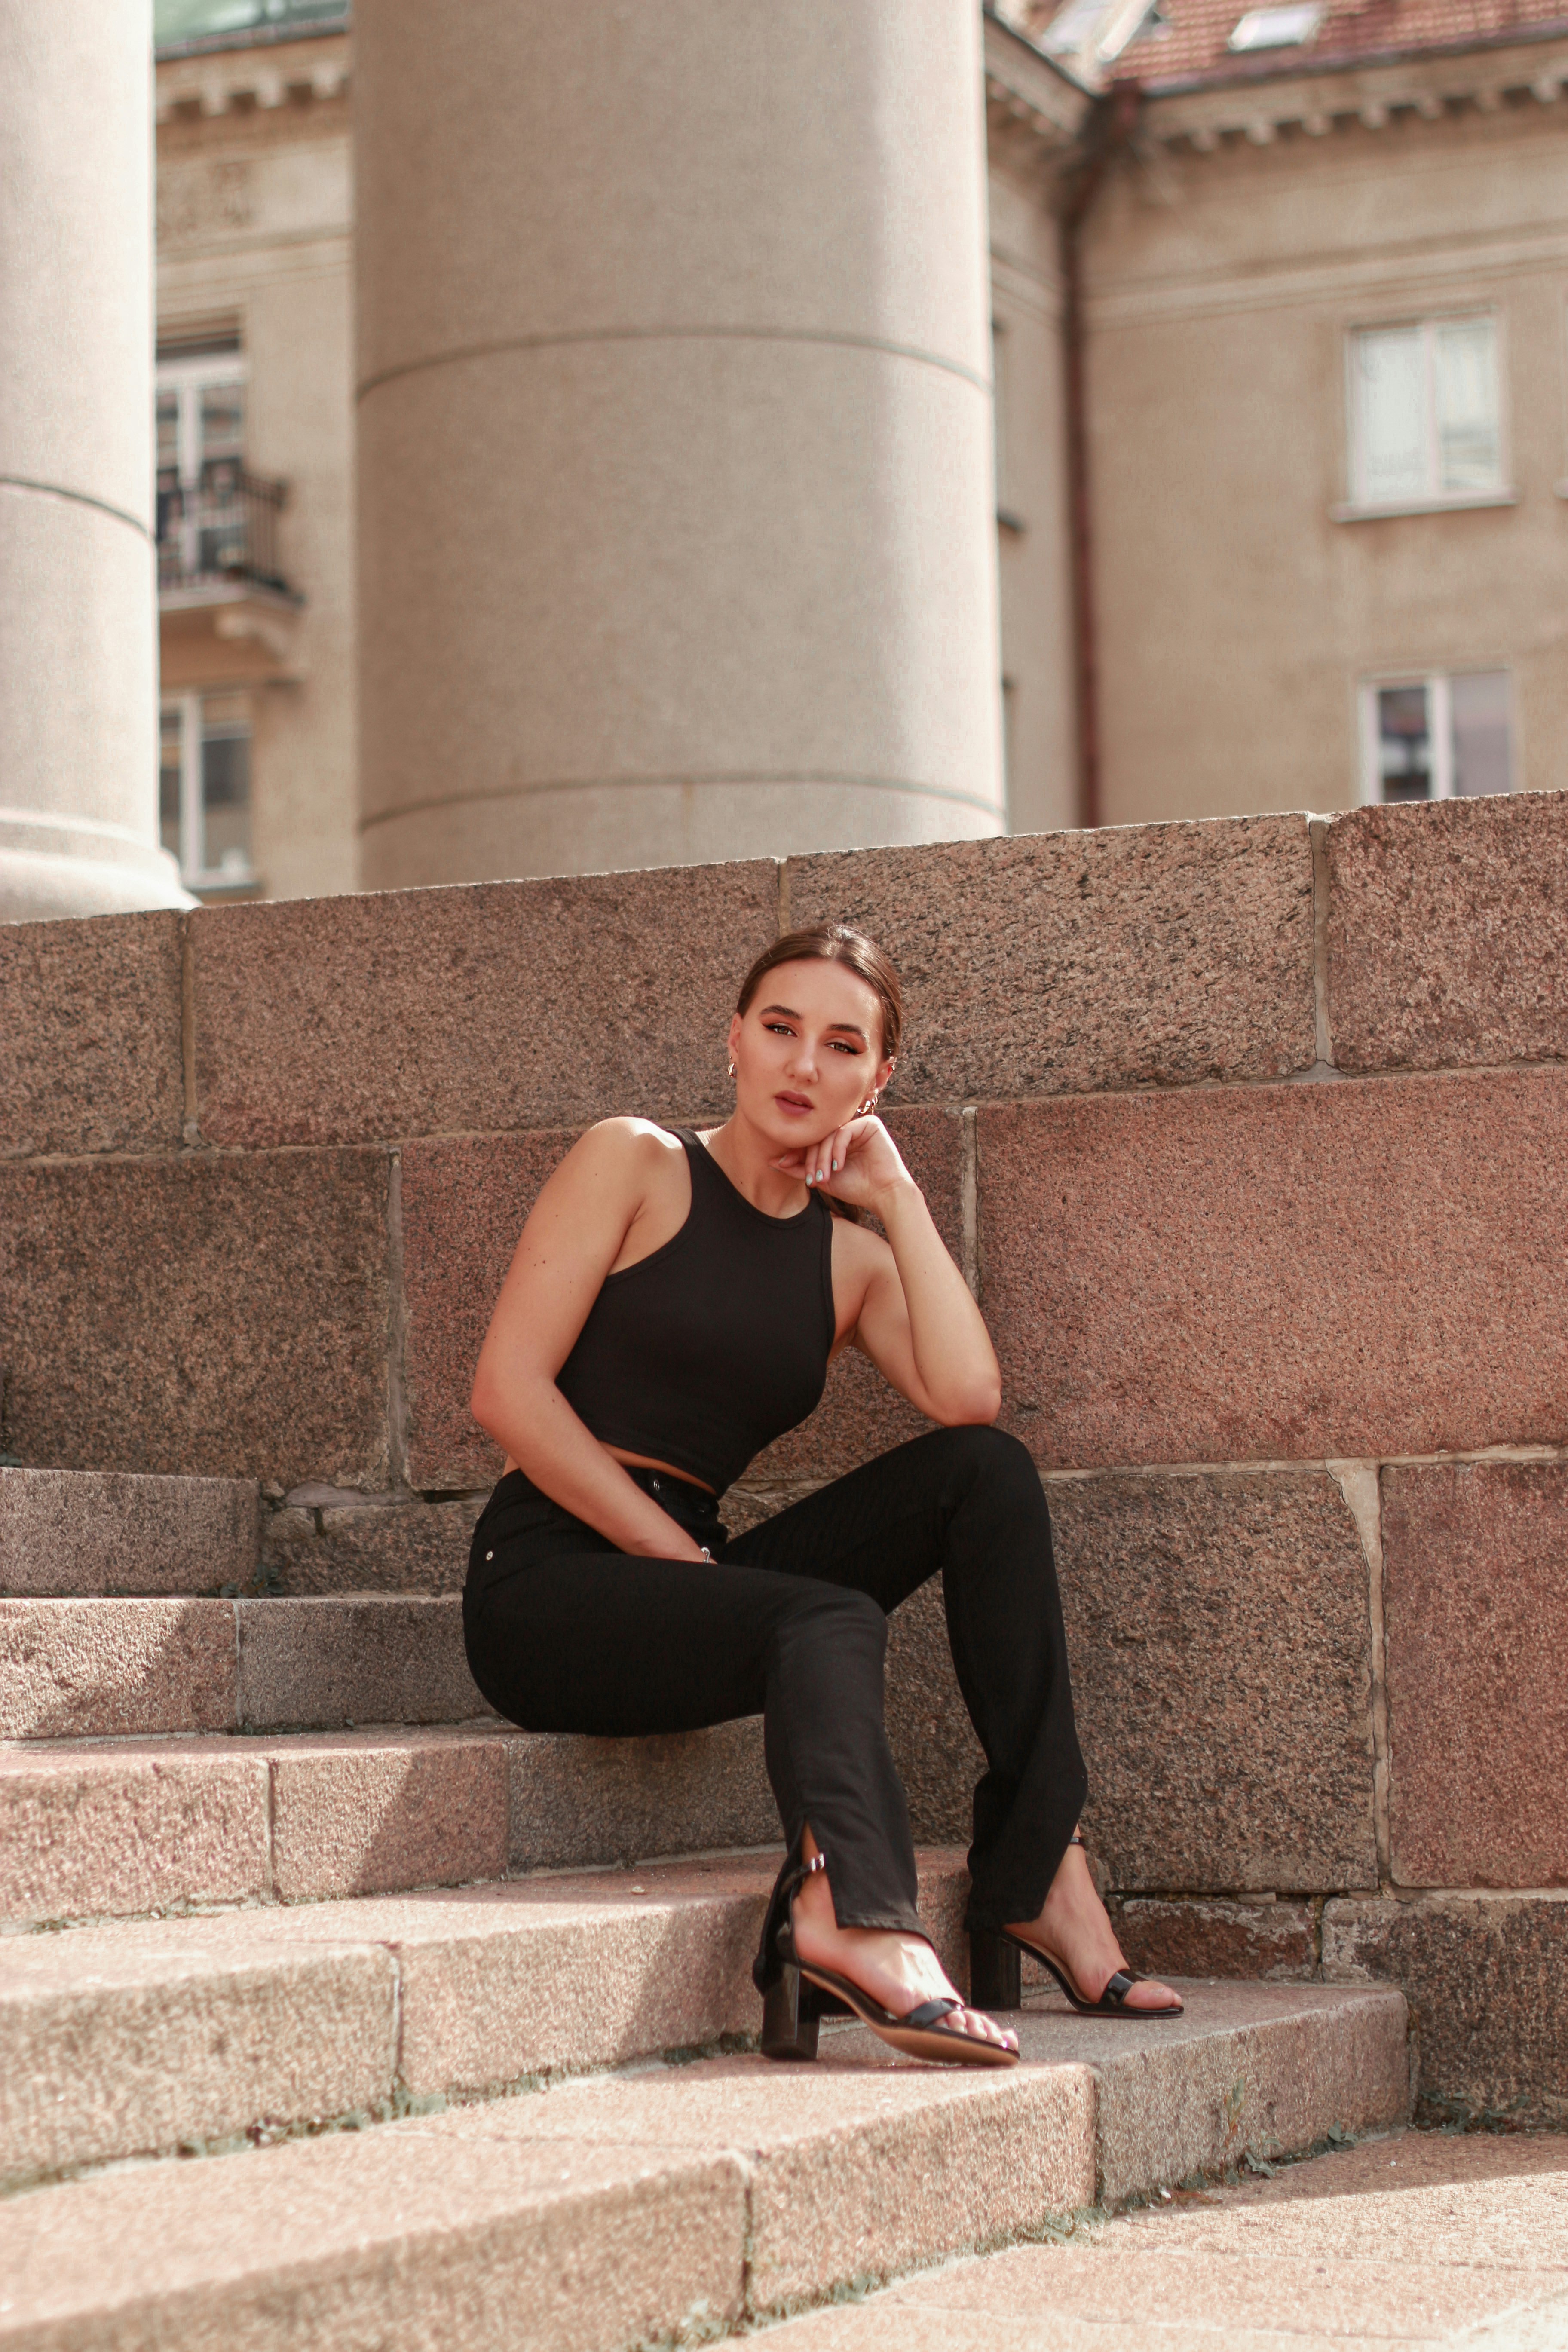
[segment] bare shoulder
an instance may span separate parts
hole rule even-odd
[[[548,1182],[552,1196],[591,1197],[636,1204],[651,1188],[657,1188],[684,1158],[680,1140],[644,1118],[622,1116],[599,1121],[582,1135],[557,1165]]]
[[[607,1168],[639,1165],[655,1168],[670,1160],[681,1161],[684,1149],[679,1139],[650,1119],[636,1116],[617,1116],[596,1122],[575,1143],[566,1157],[586,1165]]]

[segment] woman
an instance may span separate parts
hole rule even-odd
[[[734,1115],[703,1135],[631,1117],[603,1121],[577,1141],[545,1185],[523,1231],[479,1360],[471,1409],[506,1452],[505,1470],[475,1530],[464,1608],[468,1656],[478,1685],[497,1710],[528,1730],[626,1736],[677,1731],[763,1712],[766,1760],[788,1844],[755,1966],[768,2055],[813,2057],[819,2016],[847,2010],[916,2055],[973,2064],[1016,2063],[1017,2037],[959,1999],[921,1926],[908,1811],[882,1727],[886,1614],[941,1569],[957,1675],[989,1765],[975,1794],[968,1924],[975,1979],[1003,1986],[1014,1946],[1041,1957],[1079,2010],[1150,2017],[1180,2013],[1174,1995],[1127,1970],[1077,1838],[1086,1779],[1077,1742],[1046,1503],[1026,1449],[990,1426],[1000,1406],[1000,1371],[982,1318],[875,1108],[893,1070],[902,1017],[899,982],[887,956],[856,931],[824,925],[778,940],[747,974],[728,1034]],[[858,1469],[731,1542],[718,1517],[719,1497],[762,1447],[812,1411],[833,1355],[855,1344],[938,1429]]]

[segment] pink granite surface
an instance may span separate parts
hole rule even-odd
[[[1129,1964],[1149,1975],[1288,1981],[1310,1979],[1316,1966],[1314,1924],[1309,1906],[1286,1900],[1259,1905],[1219,1898],[1168,1899],[1139,1896],[1117,1905],[1114,1925]]]
[[[493,1737],[424,1740],[406,1733],[396,1739],[356,1744],[297,1741],[271,1748],[274,1888],[279,1899],[360,1895],[403,1888],[500,1878],[506,1872],[508,1856],[508,1761],[503,1742]]]
[[[776,930],[777,877],[772,860],[204,909],[193,918],[199,1115],[204,1139],[226,1146],[393,1139],[442,1132],[573,1126],[630,1110],[687,1116],[720,1112],[726,1103],[724,1034],[741,976]]]
[[[242,1600],[233,1604],[238,1626],[237,1721],[247,1730],[334,1728],[357,1725],[460,1724],[490,1713],[468,1672],[458,1596],[350,1595],[300,1599]]]
[[[377,1949],[231,1946],[226,1952],[184,1948],[153,1926],[134,1936],[83,1929],[51,1937],[10,1937],[0,1954],[0,2181],[12,2186],[71,2165],[191,2147],[266,2125],[370,2109],[390,2101],[395,2053],[396,1971],[391,1955]]]
[[[296,1596],[354,1591],[439,1593],[460,1591],[466,1577],[470,1537],[483,1500],[477,1496],[444,1501],[365,1499],[363,1504],[334,1504],[318,1507],[283,1507],[266,1514],[261,1524],[261,1559],[268,1590]]]
[[[224,1586],[236,1588],[252,1578],[258,1560],[258,1490],[254,1481],[0,1467],[0,1595],[152,1596],[215,1594]]]
[[[0,925],[0,1040],[4,1040],[4,1085],[0,1091],[0,1157],[178,1149],[184,1115],[181,1029],[181,917],[173,911]]]
[[[272,1478],[288,1487],[309,1476],[344,1486],[385,1484],[387,1463],[387,1159],[374,1150],[0,1166],[0,1360],[7,1367],[6,1433],[9,1451],[37,1465]]]
[[[1329,947],[1330,1016],[1335,1059],[1344,1068],[1426,1067],[1568,1056],[1568,803],[1560,792],[1460,799],[1423,806],[1363,808],[1334,819],[1327,836],[1331,887]]]
[[[1540,1887],[1568,1883],[1568,1696],[1559,1631],[1568,1619],[1568,1464],[1483,1463],[1384,1468],[1381,1481],[1390,1744],[1390,1813],[1394,1880],[1412,1886]]]
[[[67,1738],[228,1729],[236,1723],[237,1662],[234,1603],[220,1600],[0,1600],[0,1738]]]
[[[1563,2342],[1568,2281],[1568,2148],[1562,2137],[1406,2131],[1381,2135],[1238,2183],[1176,2190],[1101,2225],[1077,2229],[1067,2242],[1020,2245],[914,2275],[862,2302],[836,2305],[785,2324],[777,2352],[1325,2352],[1331,2345],[1488,2346],[1505,2352],[1552,2352]]]
[[[1422,2122],[1516,2130],[1534,2127],[1560,2131],[1568,2098],[1568,2014],[1561,1993],[1568,1958],[1568,1892],[1559,1889],[1530,1895],[1450,1893],[1335,1900],[1325,1906],[1322,1922],[1322,1972],[1331,1982],[1397,1984],[1409,2002],[1418,2062],[1416,2116]]]
[[[468,1408],[479,1349],[519,1236],[539,1192],[576,1137],[568,1131],[407,1145],[402,1154],[402,1217],[406,1311],[405,1366],[410,1418],[408,1446],[410,1481],[425,1488],[489,1486],[500,1474],[502,1453],[473,1421]]]
[[[642,1738],[599,1738],[571,1735],[512,1733],[506,1741],[510,1792],[510,1866],[516,1871],[540,1871],[733,1847],[770,1847],[781,1838],[777,1811],[765,1772],[760,1717],[682,1733]]]
[[[980,1229],[985,1307],[1003,1358],[1005,1419],[1046,1465],[1156,1464],[1381,1454],[1561,1439],[1568,1433],[1568,1265],[1560,1244],[1563,1166],[1568,1163],[1568,1072],[1518,1072],[1213,1090],[989,1109],[980,1114]]]
[[[742,2312],[748,2168],[728,2149],[667,2151],[510,2133],[491,2108],[267,2147],[237,2160],[135,2168],[5,2200],[0,2210],[0,2258],[13,2342],[29,2352],[107,2339],[135,2352],[271,2352],[328,2340],[346,2347],[408,2347],[410,2352],[517,2352],[519,2313],[528,2314],[530,2352],[570,2352],[670,2339],[693,2313],[731,2322]]]
[[[55,1739],[37,1747],[0,1746],[0,1919],[20,1923],[147,1910],[196,1900],[234,1901],[264,1897],[269,1889],[268,1778],[266,1759],[247,1748],[224,1749],[172,1739],[161,1742],[78,1745]]]
[[[907,993],[908,1026],[893,1091],[897,1099],[993,1098],[1224,1076],[1276,1076],[1313,1060],[1312,873],[1306,822],[1300,815],[1269,816],[1050,834],[793,858],[789,869],[791,922],[844,919],[868,930],[896,959]]]
[[[1375,1884],[1368,1570],[1354,1523],[1336,1483],[1324,1473],[1171,1476],[1123,1475],[1048,1482],[1079,1731],[1089,1777],[1085,1833],[1120,1891],[1327,1891]]]

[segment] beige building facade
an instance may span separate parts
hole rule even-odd
[[[1105,820],[1133,822],[1568,783],[1568,39],[1551,38],[1151,96],[1085,228],[1089,431]]]
[[[415,89],[405,49],[421,15],[383,1],[374,16],[390,97],[371,175],[376,219],[355,362],[353,136],[362,97],[343,23],[287,24],[165,47],[159,59],[159,326],[164,409],[184,397],[185,542],[205,455],[188,412],[205,367],[240,386],[239,459],[267,552],[247,578],[182,578],[163,532],[164,836],[199,895],[277,895],[900,840],[1562,784],[1568,406],[1568,43],[1549,29],[1402,37],[1396,6],[1378,55],[1337,55],[1331,9],[1252,12],[1314,20],[1305,40],[1244,49],[1181,7],[1020,9],[984,19],[986,214],[957,226],[989,241],[990,352],[980,351],[952,268],[947,326],[918,299],[921,239],[936,255],[943,210],[911,203],[881,277],[824,274],[783,167],[703,281],[708,310],[800,341],[745,380],[744,340],[668,360],[641,331],[679,307],[623,217],[653,163],[614,183],[629,131],[563,134],[560,213],[539,186],[479,176],[491,218],[539,215],[555,246],[549,285],[496,257],[447,279],[440,257],[475,242],[454,218],[419,245],[417,203],[398,226],[399,156],[419,147],[419,109],[473,129],[475,107]],[[877,339],[942,353],[995,387],[980,431],[952,383],[923,423],[855,361],[818,367],[824,345]],[[838,484],[788,476],[773,513],[755,488],[812,405],[846,414]],[[915,163],[943,138],[871,43],[861,113],[890,90]],[[839,670],[790,636],[793,614],[846,583]],[[529,170],[549,141],[553,85],[586,68],[579,51],[546,58],[544,12]],[[704,10],[670,18],[693,50],[673,79],[745,116],[746,75],[727,98],[696,52]],[[898,531],[955,448],[952,518],[920,544]],[[355,439],[371,467],[359,560],[373,625],[355,633]],[[716,467],[713,453],[765,409],[774,438]],[[899,595],[936,577],[961,591],[900,619]],[[946,782],[951,806],[876,789],[890,778]],[[773,275],[738,267],[784,215]],[[487,318],[509,361],[445,366],[483,341]],[[976,719],[983,660],[1003,751]],[[824,152],[843,154],[854,124],[833,115]],[[691,197],[683,253],[714,199]],[[968,478],[994,464],[994,499]]]
[[[163,836],[202,898],[318,896],[359,887],[353,535],[353,173],[347,34],[332,22],[302,37],[163,50],[158,63],[158,438]]]

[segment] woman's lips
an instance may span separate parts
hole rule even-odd
[[[813,1107],[809,1100],[800,1096],[784,1092],[775,1094],[775,1101],[786,1111],[797,1114],[809,1112]]]

